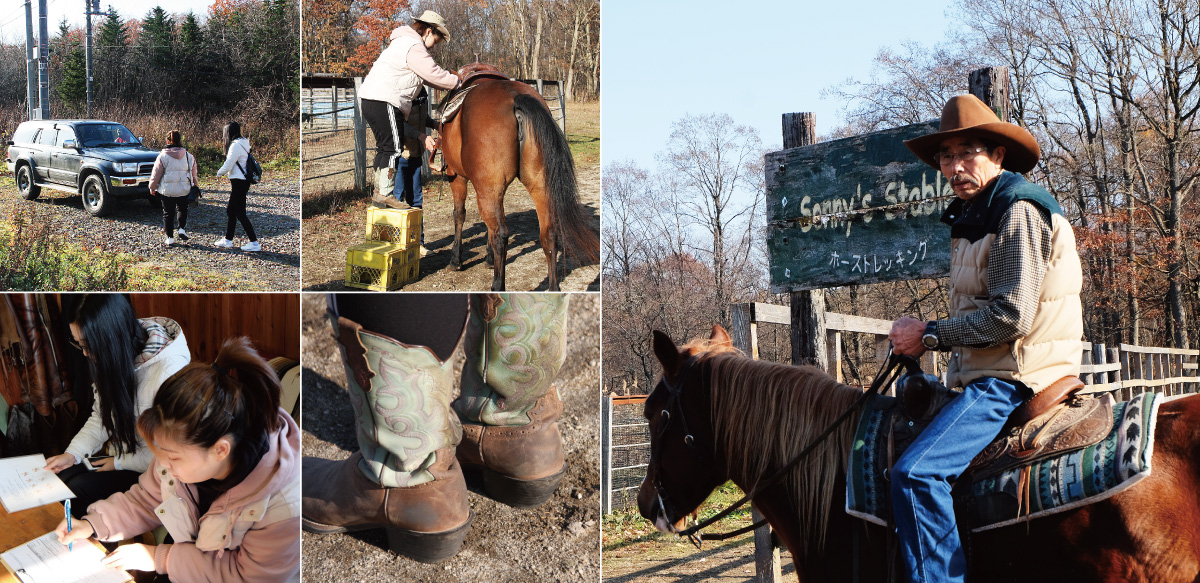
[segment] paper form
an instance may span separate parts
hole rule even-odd
[[[42,454],[31,455],[0,459],[0,501],[7,512],[11,513],[74,497],[73,493],[54,472],[42,469],[47,462]]]
[[[103,566],[100,561],[106,554],[103,549],[85,539],[70,552],[67,546],[59,543],[55,534],[51,532],[0,555],[22,583],[122,583],[131,579],[127,572]]]

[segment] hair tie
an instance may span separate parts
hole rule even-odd
[[[222,376],[228,376],[226,369],[218,365],[217,362],[213,362],[211,366],[215,370]]]

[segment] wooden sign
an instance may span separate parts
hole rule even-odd
[[[942,174],[922,162],[905,147],[902,141],[938,131],[938,120],[766,154],[767,211],[771,290],[775,293],[857,284],[945,276],[949,271],[949,227],[939,220],[955,194]]]

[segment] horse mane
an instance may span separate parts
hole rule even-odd
[[[710,363],[710,391],[716,450],[725,452],[730,477],[746,485],[747,492],[759,481],[789,462],[863,394],[860,390],[839,383],[822,370],[811,366],[794,366],[753,360],[719,349],[704,359]],[[830,511],[837,481],[843,476],[855,425],[847,422],[836,430],[782,481],[794,496],[804,549],[797,549],[809,557],[823,550]]]

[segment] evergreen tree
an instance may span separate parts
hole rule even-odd
[[[101,101],[125,98],[129,89],[125,82],[126,76],[125,60],[129,51],[128,28],[110,4],[108,13],[95,32],[93,62],[93,87],[96,100]]]
[[[62,62],[60,74],[55,85],[54,93],[57,99],[69,110],[81,113],[86,111],[87,86],[86,81],[86,62],[84,49],[76,46],[66,54]]]

